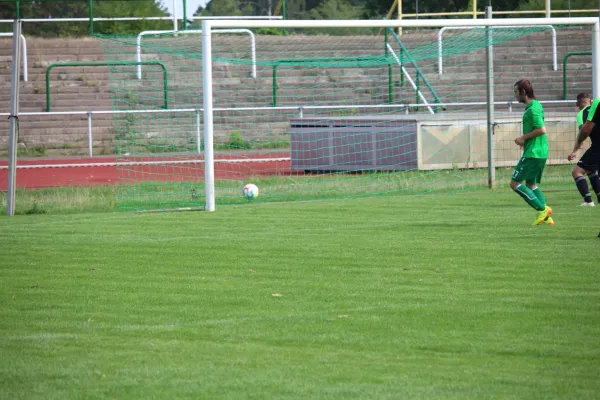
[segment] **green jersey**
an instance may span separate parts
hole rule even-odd
[[[594,123],[594,126],[589,136],[591,143],[591,147],[596,148],[596,149],[600,147],[600,108],[598,107],[600,103],[600,99],[596,99],[591,105],[584,109],[583,118],[584,121],[588,121]]]
[[[584,123],[585,122],[583,116],[585,110],[590,108],[590,106],[588,106],[581,110],[580,110],[576,117],[577,125],[578,128],[580,128]]]
[[[522,119],[523,131],[523,135],[527,134],[535,130],[545,126],[544,119],[544,111],[542,105],[536,100],[532,100],[527,106]],[[546,159],[548,156],[548,142],[545,134],[528,140],[524,143],[524,149],[523,158],[541,158]]]
[[[596,123],[600,122],[600,109],[597,108],[600,104],[600,98],[599,98],[595,100],[594,100],[591,105],[589,111],[587,121],[593,122]]]

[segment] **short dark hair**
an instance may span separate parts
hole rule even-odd
[[[523,92],[531,99],[535,99],[535,96],[533,87],[530,81],[526,79],[522,79],[518,81],[514,84],[514,85],[520,93]]]
[[[577,103],[579,103],[583,101],[584,100],[591,100],[592,97],[587,93],[582,93],[584,92],[577,94]]]

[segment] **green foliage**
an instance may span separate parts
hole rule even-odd
[[[331,19],[333,15],[337,19],[360,19],[361,9],[358,7],[353,6],[346,0],[326,0],[317,7],[312,9],[308,14],[309,19],[321,20],[322,19]],[[336,29],[336,31],[345,30],[343,29]]]
[[[23,213],[26,215],[31,215],[42,214],[46,214],[47,212],[48,211],[44,209],[39,206],[38,207],[38,203],[34,202],[32,206]]]
[[[418,13],[431,13],[468,11],[472,10],[472,0],[430,0],[426,1],[404,1],[402,4],[403,13],[416,13],[418,4]],[[393,4],[393,0],[365,0],[363,4],[364,10],[363,17],[368,18],[380,18],[386,15]],[[508,11],[515,10],[519,4],[520,0],[494,0],[492,4],[494,11]],[[484,11],[486,6],[490,3],[480,1],[477,5],[478,11]],[[555,8],[554,1],[552,7]],[[459,17],[464,19],[464,16]]]
[[[229,148],[234,149],[249,149],[251,148],[251,144],[243,139],[242,134],[238,131],[234,131],[230,134],[229,138],[228,143]]]
[[[355,116],[359,115],[358,109],[354,108],[350,109],[347,109],[333,110],[329,112],[329,116],[336,117],[342,117]]]
[[[46,149],[42,146],[35,146],[31,147],[20,147],[17,149],[17,153],[18,157],[41,157],[45,155],[46,151]]]
[[[168,16],[168,12],[160,0],[132,0],[128,1],[94,0],[92,4],[93,17],[124,17],[133,16],[137,17]],[[20,7],[20,18],[89,18],[88,1],[41,1],[21,0]],[[83,22],[24,24],[23,29],[24,34],[29,35],[47,37],[84,36],[89,35],[89,22]],[[134,34],[144,30],[171,29],[172,23],[168,21],[108,21],[94,23],[94,33],[111,34]],[[0,0],[0,19],[12,19],[16,17],[16,5],[14,0]],[[12,24],[0,24],[0,31],[12,31]]]
[[[208,16],[234,16],[253,15],[253,9],[251,5],[243,2],[240,0],[212,0],[207,3],[206,8],[200,7],[195,15]]]
[[[386,15],[394,0],[310,0],[290,1],[286,2],[287,19],[336,19],[379,18]],[[93,17],[130,17],[169,16],[163,0],[131,0],[127,1],[107,0],[93,0]],[[20,18],[89,18],[88,0],[62,0],[47,1],[20,0]],[[193,14],[197,16],[260,16],[272,15],[279,0],[211,0],[204,6],[200,6]],[[171,21],[106,21],[94,23],[94,33],[107,34],[133,34],[145,30],[172,29]],[[54,23],[24,24],[24,31],[26,35],[49,37],[76,36],[84,36],[89,34],[88,22],[76,22],[72,23]],[[403,13],[416,13],[418,3],[418,13],[467,11],[472,8],[472,0],[428,0],[427,2],[405,1],[403,7]],[[545,0],[493,0],[494,11],[527,10],[545,10]],[[586,0],[552,0],[552,9],[588,9],[593,7]],[[16,0],[0,0],[0,19],[12,19],[16,17]],[[12,24],[0,24],[0,32],[12,32]],[[478,2],[478,10],[483,11],[488,4],[487,2]],[[268,30],[259,34],[277,35],[281,32]],[[199,27],[199,21],[187,26],[192,29]]]
[[[281,29],[275,28],[261,28],[257,30],[256,34],[261,35],[268,35],[281,36],[283,35],[283,31]]]
[[[129,106],[133,108],[135,108],[135,106],[137,103],[137,96],[133,93],[130,91],[128,92],[127,93],[126,98]],[[130,115],[129,113],[128,115]]]
[[[586,0],[552,0],[551,6],[553,10],[564,10],[589,9],[598,7],[598,3],[593,2],[591,3]],[[522,1],[517,9],[521,11],[534,10],[545,10],[545,0],[531,0],[529,1]],[[579,13],[571,15],[573,16],[579,17],[588,16],[598,16],[597,11],[596,13],[585,14]],[[569,14],[561,14],[552,16],[565,17]]]

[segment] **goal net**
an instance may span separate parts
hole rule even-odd
[[[358,21],[352,26],[335,21],[314,21],[311,27],[294,26],[294,21],[213,21],[204,23],[203,31],[162,32],[126,37],[102,37],[107,60],[130,63],[111,67],[111,91],[115,113],[115,149],[121,183],[118,190],[118,207],[129,210],[164,209],[248,203],[241,194],[244,184],[257,184],[261,195],[252,202],[307,200],[444,193],[485,188],[494,183],[505,184],[523,151],[513,141],[522,134],[521,118],[525,107],[514,100],[513,85],[518,79],[529,78],[544,109],[550,150],[543,185],[571,185],[568,156],[577,134],[575,98],[580,91],[592,94],[594,82],[591,53],[594,34],[587,18],[576,24],[525,23],[500,26],[409,26],[399,35],[391,22]],[[494,106],[493,123],[488,125],[488,86],[491,81]],[[568,73],[563,77],[563,59],[572,52],[591,52],[568,60]],[[487,51],[491,51],[491,64],[487,62]]]

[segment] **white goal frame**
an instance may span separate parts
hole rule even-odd
[[[214,160],[213,137],[213,97],[212,74],[212,37],[213,29],[256,28],[338,28],[427,28],[460,27],[520,26],[559,25],[590,25],[592,32],[592,67],[593,94],[594,98],[600,97],[600,20],[596,17],[572,18],[477,19],[394,20],[280,20],[202,20],[202,57],[203,79],[203,101],[205,158],[205,179],[206,211],[215,211]]]

